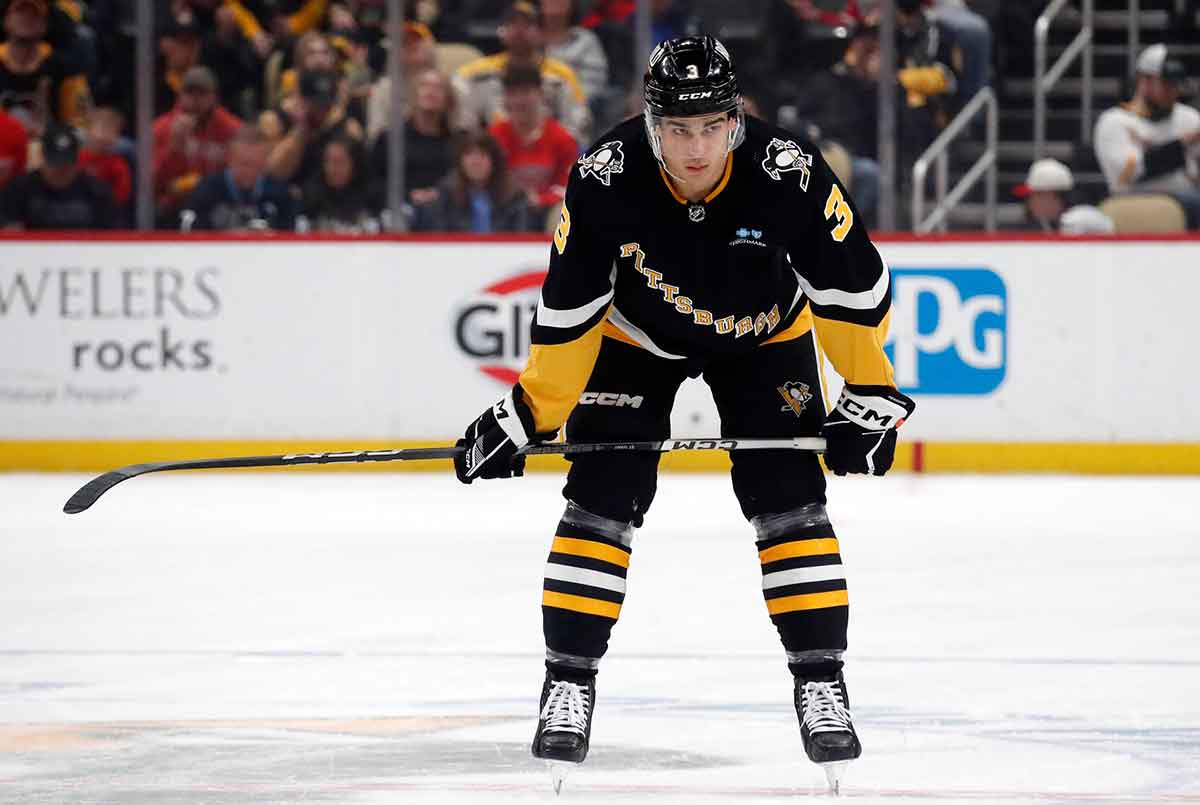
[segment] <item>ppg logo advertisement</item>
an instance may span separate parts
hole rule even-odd
[[[893,363],[899,388],[906,393],[950,395],[986,395],[996,390],[1005,380],[1008,354],[1007,340],[1008,306],[1007,290],[1001,277],[990,269],[973,268],[892,268],[893,313],[886,351]]]

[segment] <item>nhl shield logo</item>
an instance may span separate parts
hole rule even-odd
[[[578,161],[579,169],[581,178],[593,176],[606,186],[610,186],[612,175],[622,173],[624,156],[621,141],[609,141],[599,146],[593,152],[582,157]]]
[[[762,163],[763,170],[774,180],[780,181],[782,173],[800,171],[800,186],[803,191],[807,191],[810,175],[809,169],[813,162],[813,156],[804,153],[794,141],[785,141],[775,137],[767,147],[766,156]]]
[[[706,210],[704,206],[699,204],[692,204],[688,206],[688,214],[690,222],[702,222],[706,216]]]
[[[780,408],[781,412],[792,411],[797,417],[801,416],[806,409],[807,403],[814,399],[808,384],[796,381],[790,381],[777,388],[777,392],[783,397],[786,404]]]

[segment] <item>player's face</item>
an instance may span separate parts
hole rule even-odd
[[[673,175],[688,182],[714,178],[723,170],[728,149],[730,132],[737,123],[725,113],[704,116],[680,118],[664,118],[659,129],[663,158],[668,171]]]

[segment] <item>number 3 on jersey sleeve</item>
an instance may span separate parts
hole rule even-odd
[[[836,216],[838,222],[831,232],[832,238],[837,242],[841,242],[845,239],[853,224],[853,212],[837,184],[833,184],[825,204],[824,213],[825,218],[829,219]]]
[[[560,256],[565,250],[568,236],[571,226],[571,217],[568,209],[564,201],[561,207],[559,222],[553,236],[554,244]]]

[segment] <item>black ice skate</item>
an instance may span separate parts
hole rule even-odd
[[[541,698],[539,719],[532,746],[532,755],[547,761],[551,770],[555,791],[559,793],[567,773],[573,766],[583,762],[588,751],[595,696],[595,679],[584,682],[575,682],[556,678],[547,670]]]
[[[840,793],[840,778],[848,762],[859,757],[862,750],[851,720],[848,697],[842,673],[839,671],[834,677],[806,678],[796,676],[794,701],[801,728],[802,741],[809,759],[823,766],[831,789],[835,793]]]

